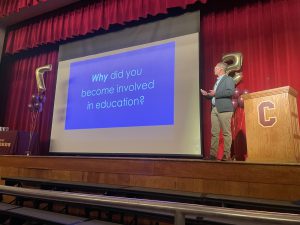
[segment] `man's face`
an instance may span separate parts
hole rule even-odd
[[[214,74],[217,76],[221,75],[220,74],[221,69],[217,64],[214,69]]]

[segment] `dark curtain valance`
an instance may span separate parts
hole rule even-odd
[[[0,0],[0,18],[3,17],[4,17],[10,14],[18,12],[22,9],[27,7],[34,6],[42,2],[46,2],[48,0]]]
[[[59,12],[51,16],[41,17],[31,23],[23,25],[9,31],[7,37],[7,43],[5,47],[5,53],[13,54],[23,50],[36,47],[45,44],[52,43],[81,35],[85,35],[100,29],[109,29],[109,26],[115,24],[123,24],[130,21],[138,20],[141,18],[146,18],[148,15],[167,14],[167,9],[177,7],[185,8],[189,5],[199,1],[204,3],[208,0],[124,0],[97,0],[73,9],[66,11]]]

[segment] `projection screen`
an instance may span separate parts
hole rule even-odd
[[[156,41],[86,56],[67,59],[59,61],[50,147],[50,153],[67,154],[86,154],[147,155],[179,155],[183,156],[190,155],[197,156],[201,155],[199,89],[199,32]]]

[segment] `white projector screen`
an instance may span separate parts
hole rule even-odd
[[[50,148],[50,153],[101,154],[186,155],[201,155],[199,89],[199,33],[195,33],[169,39],[102,53],[59,62],[56,89]]]

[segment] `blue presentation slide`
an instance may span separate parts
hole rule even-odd
[[[82,129],[123,127],[144,126],[174,125],[174,84],[175,50],[175,42],[169,42],[167,43],[97,58],[71,63],[70,70],[65,126],[65,130]]]

